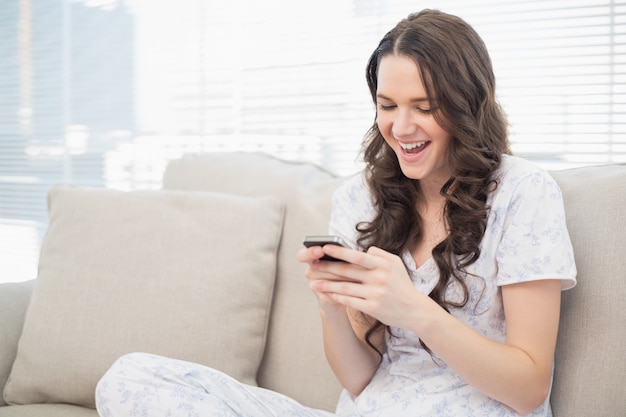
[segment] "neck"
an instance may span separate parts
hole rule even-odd
[[[446,200],[441,194],[441,189],[447,180],[436,181],[432,180],[420,180],[419,184],[422,196],[421,201],[418,206],[418,211],[423,219],[428,219],[431,221],[441,221],[443,218],[443,213]]]
[[[435,205],[442,204],[445,200],[441,193],[441,189],[445,183],[445,181],[432,181],[420,180],[420,188],[422,192],[423,197],[425,205]]]

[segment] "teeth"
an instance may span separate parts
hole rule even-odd
[[[427,141],[424,141],[420,142],[411,143],[407,144],[398,142],[403,149],[408,150],[414,149],[420,147],[422,147],[426,142]]]

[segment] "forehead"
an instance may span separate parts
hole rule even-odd
[[[411,99],[420,98],[427,98],[427,93],[417,63],[412,59],[403,55],[390,54],[383,57],[380,62],[378,67],[377,82],[377,92],[387,96],[410,97]]]

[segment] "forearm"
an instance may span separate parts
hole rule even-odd
[[[370,381],[380,362],[380,355],[358,338],[353,329],[346,313],[331,317],[322,313],[323,336],[325,353],[329,364],[342,386],[355,396],[359,394]]]

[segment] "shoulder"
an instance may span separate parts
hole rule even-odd
[[[357,236],[356,225],[362,222],[367,222],[372,220],[375,215],[375,211],[371,194],[364,178],[363,173],[359,173],[350,177],[346,178],[333,194],[331,216],[329,227],[331,234],[335,234],[340,236],[349,243],[352,247],[356,247]]]
[[[542,168],[530,161],[517,156],[507,155],[503,155],[500,166],[496,172],[496,179],[503,182],[512,183],[519,183],[530,178],[537,177],[539,178],[546,177],[550,178],[549,174]]]
[[[515,156],[507,155],[503,155],[500,166],[494,175],[494,179],[497,183],[497,188],[492,196],[492,200],[512,199],[516,196],[530,198],[542,196],[548,197],[552,199],[561,200],[561,195],[560,190],[555,180],[551,177],[547,171],[534,163],[525,159]]]
[[[498,186],[490,200],[490,227],[486,235],[492,238],[484,245],[491,244],[498,263],[498,285],[549,278],[562,279],[562,288],[569,288],[575,285],[576,270],[566,222],[561,192],[556,182],[545,170],[530,162],[518,157],[505,156],[499,169]]]
[[[364,174],[361,172],[346,178],[338,187],[333,194],[333,206],[344,204],[366,204],[371,205],[372,200],[372,196],[364,178]]]

